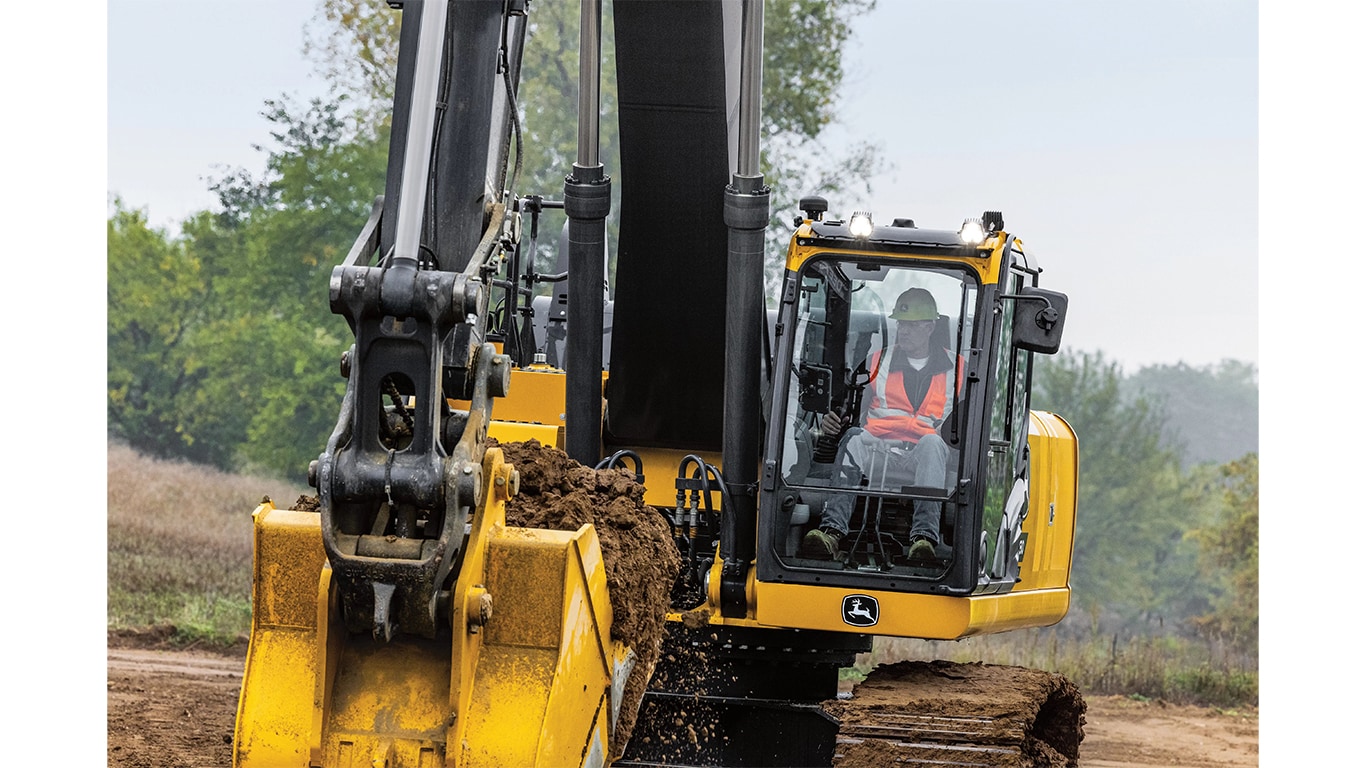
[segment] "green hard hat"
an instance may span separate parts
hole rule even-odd
[[[898,298],[890,317],[890,319],[912,321],[937,319],[939,315],[935,301],[929,291],[923,288],[910,288],[902,293]]]

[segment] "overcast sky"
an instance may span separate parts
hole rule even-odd
[[[892,171],[875,179],[871,200],[830,200],[837,213],[865,203],[881,222],[908,216],[924,227],[956,228],[965,217],[996,209],[1044,266],[1043,284],[1071,296],[1064,343],[1078,350],[1102,351],[1130,371],[1151,363],[1211,364],[1226,358],[1258,363],[1257,186],[1257,6],[1247,0],[1149,0],[1143,3],[992,0],[884,0],[858,23],[847,49],[848,76],[842,91],[844,123],[829,136],[833,148],[847,137],[878,142]],[[251,147],[269,140],[261,102],[285,92],[304,98],[326,90],[302,54],[303,29],[315,12],[316,0],[237,0],[230,2],[111,0],[109,7],[108,191],[170,229],[187,214],[215,205],[207,180],[234,165],[260,171],[264,156]]]

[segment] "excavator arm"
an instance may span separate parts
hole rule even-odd
[[[450,617],[441,613],[471,513],[479,506],[484,445],[493,399],[507,394],[510,362],[484,341],[491,280],[512,242],[504,189],[514,113],[515,71],[525,36],[525,4],[475,0],[471,2],[407,2],[403,8],[403,37],[416,51],[404,48],[398,78],[394,131],[388,189],[373,228],[331,276],[328,296],[332,311],[346,318],[356,339],[341,361],[347,387],[336,428],[309,475],[321,499],[323,542],[338,585],[340,605],[348,630],[390,639],[398,632],[433,638]],[[447,404],[453,399],[470,402],[467,410],[454,410]]]
[[[590,525],[573,532],[507,528],[503,506],[518,490],[518,472],[487,439],[494,398],[508,394],[511,361],[486,340],[490,287],[519,231],[508,205],[510,142],[515,139],[516,78],[526,31],[527,3],[514,0],[409,1],[402,3],[402,41],[387,189],[346,260],[333,271],[328,287],[330,308],[348,321],[356,340],[340,361],[347,385],[336,427],[308,476],[318,491],[318,509],[277,509],[269,502],[256,509],[252,636],[239,706],[234,756],[235,766],[408,766],[605,765],[634,653],[611,635],[612,614],[598,538]]]

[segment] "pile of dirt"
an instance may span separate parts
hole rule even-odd
[[[613,747],[617,753],[625,746],[636,720],[638,706],[660,654],[671,589],[682,565],[667,520],[644,502],[644,488],[624,469],[596,470],[578,463],[561,451],[533,441],[501,444],[505,460],[519,471],[519,494],[508,501],[505,512],[508,526],[572,531],[589,522],[594,525],[601,546],[613,613],[611,636],[634,650],[637,662],[626,684]]]
[[[886,765],[890,753],[901,759],[942,760],[945,752],[968,745],[974,749],[974,759],[990,765],[1067,768],[1078,765],[1087,705],[1079,690],[1063,675],[1021,667],[940,661],[905,661],[879,667],[854,689],[851,699],[826,702],[824,709],[841,721],[839,755],[834,765],[849,768]]]

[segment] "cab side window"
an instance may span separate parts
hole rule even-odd
[[[1020,498],[1012,499],[1012,491],[1021,492],[1016,489],[1017,482],[1027,481],[1025,453],[1028,429],[1028,404],[1027,391],[1031,353],[1013,347],[1011,343],[1011,329],[1016,311],[1016,300],[1000,300],[1001,332],[994,355],[995,367],[993,399],[991,410],[986,490],[982,532],[986,545],[987,557],[983,564],[983,571],[995,578],[1005,577],[1004,554],[997,551],[1010,536],[1002,536],[1001,525],[1009,506],[1020,503]],[[1002,292],[1008,294],[1018,292],[1023,284],[1023,276],[1012,272]]]

